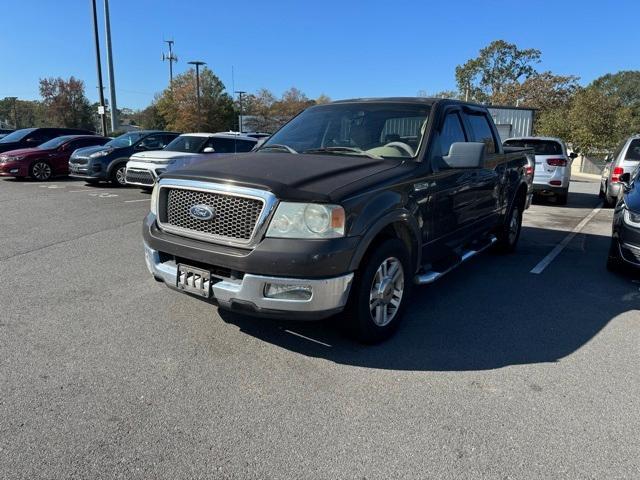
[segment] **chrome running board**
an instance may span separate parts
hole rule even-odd
[[[487,244],[475,250],[466,250],[460,257],[459,261],[452,265],[452,266],[441,272],[431,270],[423,273],[417,274],[414,278],[414,283],[420,285],[430,284],[433,283],[463,263],[489,248],[491,246],[498,240],[493,235],[489,237]]]

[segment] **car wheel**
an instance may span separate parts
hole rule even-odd
[[[568,201],[568,192],[566,193],[557,194],[556,199],[557,204],[560,205],[567,205]]]
[[[35,161],[30,167],[29,171],[30,177],[39,181],[45,181],[49,180],[52,176],[52,168],[47,162],[43,161]]]
[[[520,203],[517,199],[510,212],[507,220],[500,231],[497,236],[497,241],[495,245],[495,249],[500,252],[507,253],[513,252],[517,245],[520,235],[522,227],[523,212],[520,206]]]
[[[620,256],[619,248],[617,242],[612,238],[607,260],[606,266],[609,271],[614,272],[620,272],[623,268],[623,262]]]
[[[390,337],[397,329],[401,321],[402,317],[412,285],[412,273],[410,255],[404,243],[398,239],[389,239],[377,245],[365,261],[361,270],[356,272],[347,311],[348,325],[351,332],[361,343],[377,343]]]
[[[126,164],[116,165],[111,175],[111,181],[114,185],[121,186],[126,186]]]

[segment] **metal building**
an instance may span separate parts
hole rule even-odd
[[[533,135],[533,127],[535,116],[535,109],[506,106],[487,106],[488,109],[493,118],[502,141],[512,137],[529,136]]]

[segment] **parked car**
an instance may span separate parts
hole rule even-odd
[[[101,181],[109,181],[115,185],[122,186],[126,185],[126,164],[130,156],[137,152],[149,150],[159,150],[163,148],[179,135],[179,133],[153,130],[141,130],[126,133],[114,139],[102,146],[85,148],[75,151],[69,161],[69,171],[71,177],[84,179],[89,183],[97,183]]]
[[[636,168],[633,174],[628,172],[622,173],[617,181],[622,191],[614,211],[612,238],[607,263],[608,268],[615,271],[627,266],[640,270],[640,168]]]
[[[0,139],[0,153],[23,148],[29,148],[38,146],[45,142],[57,137],[64,135],[94,135],[95,132],[83,129],[61,128],[26,128],[15,131]]]
[[[162,150],[135,153],[127,163],[126,174],[126,180],[127,184],[149,187],[153,186],[161,174],[180,157],[198,156],[202,154],[240,153],[250,151],[257,143],[256,139],[239,134],[229,133],[191,133],[178,136]]]
[[[623,140],[617,147],[602,171],[600,187],[600,197],[603,198],[605,206],[611,207],[616,204],[618,195],[622,192],[622,187],[620,183],[620,177],[626,173],[633,173],[640,163],[640,134],[636,134]]]
[[[257,151],[239,156],[226,155],[164,174],[152,192],[151,209],[143,224],[146,263],[152,275],[170,287],[214,302],[222,308],[253,315],[303,319],[325,318],[347,309],[344,320],[357,337],[364,342],[377,342],[389,336],[398,326],[413,284],[431,284],[455,267],[493,245],[504,251],[512,251],[518,242],[527,193],[525,172],[529,150],[515,148],[505,153],[492,119],[485,107],[453,100],[414,98],[370,100],[351,100],[310,107],[279,130]]]
[[[48,180],[55,175],[68,175],[68,165],[70,156],[76,149],[93,146],[103,145],[112,139],[106,137],[91,135],[65,135],[48,141],[36,147],[14,150],[0,154],[0,176],[27,177],[42,181]]]
[[[552,137],[515,137],[506,140],[503,146],[510,147],[533,148],[535,155],[535,168],[533,178],[533,192],[537,195],[554,196],[558,204],[567,205],[571,173],[571,162],[578,154],[568,152],[565,144],[561,139]]]
[[[0,139],[4,138],[5,137],[9,134],[13,132],[15,130],[11,129],[6,129],[0,128]]]

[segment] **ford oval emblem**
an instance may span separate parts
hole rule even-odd
[[[198,220],[205,221],[211,220],[216,215],[213,209],[207,205],[204,204],[192,205],[189,210],[189,214],[194,218]]]

